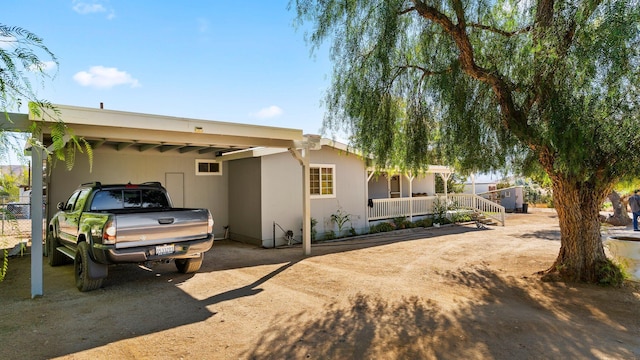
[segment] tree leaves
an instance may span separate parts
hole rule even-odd
[[[380,166],[391,165],[416,169],[435,161],[456,166],[465,171],[490,171],[527,163],[526,159],[545,158],[545,170],[586,179],[613,179],[630,172],[640,173],[639,131],[640,87],[640,7],[637,0],[586,1],[556,1],[551,8],[545,2],[495,1],[384,1],[380,0],[326,1],[300,0],[295,2],[300,20],[313,21],[315,31],[309,39],[314,47],[325,41],[332,41],[333,79],[326,100],[328,111],[325,121],[326,128],[342,127],[351,130],[353,145],[374,156]]]
[[[47,156],[53,155],[57,159],[65,161],[67,168],[71,168],[75,160],[76,151],[86,151],[92,165],[92,151],[88,143],[84,139],[76,138],[63,121],[60,112],[48,101],[39,99],[31,83],[31,78],[38,80],[44,87],[44,81],[54,78],[46,71],[49,67],[45,65],[45,60],[58,66],[58,61],[56,57],[45,45],[40,37],[24,28],[0,24],[0,111],[5,112],[5,122],[11,122],[8,112],[12,110],[18,110],[24,103],[28,104],[29,112],[37,118],[41,118],[44,122],[34,122],[31,128],[32,138],[28,140],[31,146],[47,151]],[[39,140],[42,133],[42,126],[49,126],[53,145],[47,148]],[[1,141],[0,146],[0,156],[5,157],[9,151],[15,152],[15,141]],[[12,134],[2,130],[1,137],[15,139]]]

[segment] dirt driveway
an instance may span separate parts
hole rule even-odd
[[[29,257],[11,259],[8,276],[0,286],[0,359],[64,358],[69,359],[133,358],[140,359],[436,359],[640,359],[640,286],[632,282],[619,289],[560,283],[543,283],[532,273],[550,266],[559,249],[559,231],[556,213],[532,209],[530,214],[509,214],[506,226],[484,230],[468,225],[383,235],[313,246],[311,257],[303,257],[301,248],[263,249],[228,241],[216,241],[199,273],[189,276],[176,273],[173,264],[158,265],[150,271],[132,265],[112,267],[102,289],[80,294],[74,287],[72,266],[44,267],[44,297],[30,300]]]

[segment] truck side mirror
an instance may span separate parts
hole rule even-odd
[[[60,210],[64,210],[64,205],[66,205],[62,202],[58,202],[57,205],[57,209]]]

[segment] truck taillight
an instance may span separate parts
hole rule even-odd
[[[210,212],[208,215],[208,223],[207,232],[209,233],[213,233],[213,229],[214,221]]]
[[[103,244],[115,244],[116,240],[116,225],[114,220],[113,219],[109,219],[105,225],[103,229]]]

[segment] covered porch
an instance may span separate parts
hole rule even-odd
[[[506,210],[504,206],[474,194],[448,194],[447,183],[454,171],[447,166],[430,166],[426,172],[417,176],[410,174],[377,173],[369,168],[367,181],[368,205],[367,218],[368,222],[404,217],[412,221],[414,217],[419,217],[433,215],[437,205],[445,204],[445,212],[458,211],[470,211],[481,214],[498,222],[504,226]],[[435,176],[440,176],[444,183],[444,193],[436,193]]]

